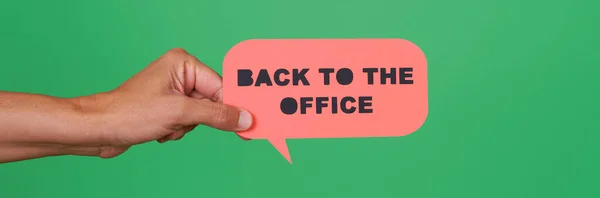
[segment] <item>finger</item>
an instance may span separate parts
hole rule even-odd
[[[169,140],[179,140],[183,138],[186,134],[194,129],[197,125],[193,125],[191,126],[187,126],[183,128],[179,131],[172,133],[172,136],[169,137]]]
[[[178,137],[177,137],[174,139],[172,140],[176,140],[174,141],[182,139],[186,134],[187,133],[183,133]]]
[[[178,135],[177,133],[179,132],[174,132],[172,133],[171,133],[157,140],[157,142],[161,143],[161,144],[170,141],[168,140],[172,140],[176,138],[174,137]]]
[[[168,136],[168,140],[177,140],[181,138],[185,135],[185,132],[181,131],[176,131],[178,132],[175,132],[171,134]]]
[[[182,139],[185,135],[186,134],[194,129],[197,125],[192,125],[190,126],[186,126],[182,128],[178,131],[171,133],[157,140],[159,143],[163,143],[172,140],[178,140]]]
[[[157,140],[157,142],[162,144],[163,143],[167,142],[169,138],[171,135],[170,133],[169,135],[168,135]]]
[[[186,100],[187,104],[179,124],[186,125],[192,125],[203,124],[218,129],[228,131],[246,131],[252,124],[252,115],[248,112],[242,109],[221,103],[215,102],[208,100],[198,100],[190,98]]]
[[[197,92],[201,95],[214,101],[222,101],[222,77],[215,71],[200,61],[194,56],[190,54],[190,61],[192,65],[194,65],[195,70],[194,71],[194,88],[193,90]]]
[[[199,92],[200,91],[194,90],[188,95],[191,97],[197,99],[205,99],[208,97],[206,97]]]

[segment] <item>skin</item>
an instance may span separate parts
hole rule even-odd
[[[0,92],[0,163],[63,155],[96,156],[103,158],[112,158],[118,156],[134,145],[155,141],[162,143],[173,140],[178,140],[199,125],[204,125],[225,131],[240,132],[249,128],[252,123],[252,115],[245,110],[222,103],[222,78],[214,71],[182,49],[172,49],[115,89],[91,95],[72,98],[61,98],[37,94],[10,92]]]

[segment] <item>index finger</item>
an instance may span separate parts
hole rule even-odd
[[[190,55],[190,62],[194,67],[194,82],[190,82],[194,85],[193,90],[200,94],[206,98],[210,99],[216,102],[222,102],[222,77],[215,71],[192,55]]]
[[[222,93],[222,77],[215,71],[192,55],[190,55],[191,62],[195,68],[195,79],[193,92],[199,93],[204,98],[208,98],[213,101],[218,102],[223,102]],[[240,136],[236,134],[240,139],[248,141],[252,139]]]

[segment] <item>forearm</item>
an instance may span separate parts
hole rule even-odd
[[[17,93],[7,92],[0,92],[0,162],[13,161],[48,156],[74,154],[81,155],[92,155],[95,149],[87,146],[98,139],[97,134],[92,132],[93,128],[87,124],[89,123],[86,117],[76,99],[59,98],[36,94]]]
[[[30,159],[39,158],[50,156],[70,155],[91,156],[98,156],[101,151],[100,147],[94,146],[65,145],[61,144],[37,144],[15,143],[0,143],[0,163],[12,162]]]

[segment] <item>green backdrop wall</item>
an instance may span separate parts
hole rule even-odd
[[[405,38],[419,45],[429,60],[429,118],[421,129],[409,136],[394,138],[288,140],[294,164],[290,165],[265,141],[242,141],[232,134],[200,126],[181,141],[162,144],[150,143],[135,147],[118,158],[106,160],[96,158],[68,156],[33,160],[0,165],[0,198],[55,197],[67,198],[144,197],[420,197],[599,197],[599,127],[595,123],[599,117],[598,91],[600,16],[598,1],[570,0],[457,0],[453,1],[439,0],[313,0],[293,1],[271,0],[164,0],[46,1],[42,0],[6,1],[0,2],[0,90],[42,93],[62,97],[90,94],[114,88],[170,48],[183,47],[220,73],[223,57],[230,47],[247,38]]]

